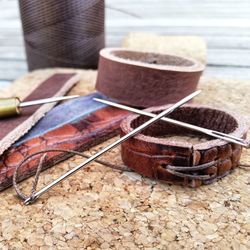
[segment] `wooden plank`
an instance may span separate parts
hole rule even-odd
[[[250,49],[250,36],[213,36],[205,35],[207,36],[203,36],[203,37],[206,41],[209,48],[214,49],[219,49],[217,48],[226,49]],[[6,53],[8,52],[6,51],[12,50],[12,47],[19,47],[23,54],[24,51],[23,44],[23,39],[22,34],[16,33],[9,33],[5,32],[7,33],[0,33],[0,50]],[[106,34],[107,40],[106,38],[107,46],[118,46],[120,45],[122,40],[126,34],[124,33],[114,34],[108,30],[107,30]],[[164,35],[168,35],[168,34],[167,30],[166,33],[160,32]],[[0,53],[0,57],[2,57],[2,53]],[[18,48],[14,48],[15,51]]]
[[[232,50],[226,49],[208,49],[208,54],[207,52],[208,60],[208,64],[212,66],[222,66],[224,65],[242,67],[250,67],[250,50],[242,50],[230,49]]]
[[[9,80],[0,80],[0,92],[1,90],[2,89],[6,87],[13,82]]]
[[[140,18],[147,17],[152,18],[161,16],[176,17],[176,16],[194,18],[202,16],[206,18],[212,18],[216,17],[221,19],[226,18],[231,18],[233,14],[235,18],[249,17],[250,2],[246,0],[237,1],[222,0],[218,1],[212,0],[198,1],[176,0],[154,0],[152,3],[152,0],[143,0],[139,1],[125,0],[106,0],[107,14],[107,18],[112,18],[129,17],[134,18],[138,15]],[[1,0],[0,5],[1,13],[0,20],[8,18],[7,19],[11,20],[19,15],[18,6],[18,0],[7,1]]]
[[[205,71],[204,74],[204,76],[210,77],[214,77],[226,79],[234,79],[249,80],[250,78],[250,67],[229,67],[221,66],[223,67],[213,66],[208,66]],[[249,83],[250,85],[250,82]]]
[[[200,17],[211,18],[217,18],[221,19],[226,18],[230,18],[234,15],[234,18],[249,18],[250,2],[248,1],[199,1],[167,0],[169,1],[162,0],[158,1],[156,0],[152,2],[151,0],[133,1],[125,1],[107,0],[106,3],[108,9],[107,13],[109,14],[109,9],[122,13],[128,17],[141,18],[145,17],[152,18],[161,16],[174,17],[186,17],[195,19]],[[119,15],[111,15],[116,18]]]
[[[218,36],[220,37],[212,36],[205,36],[204,38],[206,41],[209,48],[214,49],[236,49],[245,50],[243,49],[249,50],[250,48],[250,36],[234,36],[236,37],[228,36]]]
[[[204,37],[207,36],[213,36],[218,37],[222,36],[235,37],[241,37],[239,36],[250,37],[250,21],[246,20],[249,24],[242,24],[244,23],[243,19],[241,26],[240,23],[242,22],[238,21],[240,26],[235,25],[235,26],[226,25],[222,26],[216,25],[216,22],[221,22],[218,20],[214,20],[209,27],[209,22],[200,20],[195,21],[200,24],[195,24],[195,22],[182,19],[157,19],[149,20],[151,19],[135,20],[128,20],[124,19],[116,22],[107,21],[107,30],[108,34],[118,35],[122,35],[126,34],[130,32],[153,32],[158,34],[181,35],[196,35]],[[225,24],[227,21],[225,19]]]
[[[208,49],[222,49],[249,50],[250,48],[250,37],[246,36],[242,37],[236,36],[232,37],[226,36],[219,36],[221,37],[213,36],[202,36],[202,38],[206,41]],[[124,38],[125,34],[119,33],[121,34],[114,34],[110,32],[107,35],[107,46],[111,47],[115,46],[119,46]],[[167,31],[165,34],[164,33],[160,33],[161,35],[169,35]],[[179,35],[181,34],[177,34],[175,35]]]
[[[250,60],[249,53],[250,55],[250,50],[238,50],[230,49],[232,50],[224,49],[208,49],[208,66],[230,66],[230,67],[234,66],[239,68],[242,67],[250,67]],[[2,56],[0,56],[0,79],[12,80],[27,72],[27,68],[26,61],[24,55],[18,59],[16,54],[11,55],[11,52],[8,53],[9,58],[2,59]],[[228,73],[228,70],[224,71]]]
[[[12,61],[2,60],[4,61],[0,61],[0,80],[7,81],[11,81],[21,76],[27,72],[27,68],[26,61]]]
[[[151,30],[151,32],[153,27],[158,31],[165,32],[170,28],[174,33],[174,30],[180,31],[180,29],[187,30],[189,29],[193,32],[195,32],[203,30],[201,34],[212,34],[213,29],[218,32],[219,31],[225,31],[229,36],[233,36],[240,33],[242,35],[250,34],[249,27],[250,29],[250,19],[245,18],[237,18],[239,19],[231,18],[221,20],[217,18],[212,19],[198,18],[194,19],[186,18],[156,18],[152,19],[148,18],[138,19],[137,20],[125,18],[115,20],[109,19],[106,20],[106,24],[107,28],[111,30],[116,32],[118,31],[122,32],[130,30],[130,29],[135,30],[139,29],[146,30]],[[2,20],[0,23],[0,30],[7,33],[11,30],[17,30],[21,35],[21,24],[19,19],[11,21],[7,20]],[[213,34],[216,35],[217,33]]]
[[[236,79],[240,79],[249,80],[250,78],[250,67],[245,67],[225,66],[210,66],[208,65],[204,73],[204,76],[212,77],[225,78]],[[21,70],[7,71],[7,74],[5,73],[6,71],[0,69],[0,76],[4,76],[5,74],[6,78],[4,79],[0,79],[0,91],[2,87],[6,87],[8,85],[12,83],[12,81],[16,79],[21,76],[28,72],[25,70]]]
[[[246,0],[235,1],[233,0],[206,0],[202,1],[184,0],[153,0],[143,0],[139,1],[125,0],[106,0],[106,16],[107,46],[119,46],[124,36],[129,32],[133,31],[152,32],[164,35],[198,35],[203,37],[208,43],[208,72],[218,74],[228,75],[230,70],[235,68],[231,66],[236,66],[238,72],[241,72],[240,76],[244,73],[248,76],[247,69],[250,65],[250,58],[247,56],[250,51],[250,1]],[[0,7],[1,11],[0,20],[0,79],[7,81],[15,78],[27,71],[23,42],[22,33],[17,0],[0,0]],[[219,66],[217,71],[215,66]]]
[[[23,45],[19,46],[10,46],[7,44],[4,46],[0,46],[0,57],[1,61],[10,59],[14,59],[17,61],[23,60],[22,61],[26,60],[25,51]]]
[[[230,79],[249,80],[250,78],[250,68],[248,67],[224,67],[212,66],[208,66],[206,69],[206,70],[203,75],[207,77],[213,77],[226,79]],[[0,80],[0,90],[6,87],[12,83],[14,79],[10,80]]]
[[[17,48],[13,50],[0,47],[0,79],[13,79],[17,76],[27,71],[24,49],[22,48]],[[208,65],[226,66],[246,66],[246,67],[250,66],[250,59],[249,55],[250,53],[250,49],[246,50],[236,49],[214,49],[208,48]],[[111,45],[116,46],[120,43],[119,39],[116,41],[113,39],[114,44],[109,43],[109,47]]]

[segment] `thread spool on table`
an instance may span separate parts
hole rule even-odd
[[[62,1],[54,0],[19,0],[20,11],[23,29],[28,66],[29,70],[39,69],[37,68],[60,67],[89,68],[96,68],[98,62],[99,50],[103,48],[105,44],[104,33],[104,10],[105,0],[66,0]]]

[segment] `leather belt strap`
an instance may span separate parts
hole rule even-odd
[[[204,65],[192,59],[163,54],[139,52],[118,48],[109,48],[101,50],[100,55],[96,88],[100,92],[120,102],[131,106],[144,107],[163,105],[167,103],[174,103],[186,96],[195,90],[201,74],[204,69]]]
[[[185,185],[192,187],[197,187],[203,184],[208,184],[230,173],[238,164],[241,154],[242,146],[226,142],[218,139],[208,138],[206,142],[200,142],[196,144],[169,139],[162,137],[169,135],[183,135],[192,133],[193,135],[200,136],[199,132],[190,131],[162,121],[159,121],[143,132],[135,137],[130,139],[122,144],[122,159],[126,165],[143,175],[148,177],[153,178],[171,183]],[[246,121],[238,115],[230,112],[205,106],[191,105],[185,105],[172,113],[169,117],[192,124],[230,134],[245,139],[248,128]],[[121,123],[122,136],[127,133],[144,122],[149,118],[143,116],[131,115]],[[160,107],[146,109],[149,112],[157,113],[168,107],[162,106]]]

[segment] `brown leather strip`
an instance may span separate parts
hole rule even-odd
[[[170,135],[190,135],[201,136],[200,133],[189,130],[167,123],[163,121],[159,121],[138,135],[128,140],[122,144],[122,159],[127,166],[148,177],[153,178],[170,183],[185,185],[192,187],[197,187],[203,184],[208,184],[231,173],[238,164],[240,158],[242,147],[237,145],[220,140],[207,137],[205,142],[199,142],[194,145],[188,142],[175,140],[166,138]],[[248,130],[247,122],[240,116],[231,112],[205,106],[191,105],[185,105],[168,116],[171,118],[199,126],[230,134],[240,138],[245,138]],[[149,119],[145,116],[131,115],[122,122],[121,127],[122,135],[127,134],[142,123]],[[147,109],[147,111],[155,113],[160,112],[169,106],[165,106]]]
[[[20,116],[7,118],[0,121],[0,155],[8,148],[31,128],[43,115],[53,107],[57,103],[51,103],[38,106],[32,106],[22,109],[22,112]],[[28,101],[64,95],[74,84],[79,81],[79,75],[72,73],[68,74],[55,74],[40,84],[29,96],[24,99],[24,101]]]
[[[110,48],[101,50],[100,55],[96,88],[100,92],[120,102],[131,106],[146,107],[162,105],[176,102],[189,94],[195,90],[201,74],[204,69],[204,65],[192,59],[163,54],[139,52],[125,49],[120,49]]]
[[[84,151],[109,139],[119,134],[120,124],[123,119],[128,116],[128,112],[123,110],[117,109],[110,107],[104,107],[77,120],[54,129],[38,137],[33,138],[19,145],[16,145],[7,150],[0,158],[0,191],[12,185],[12,180],[15,170],[18,165],[22,165],[19,171],[18,178],[19,181],[23,180],[35,174],[37,168],[39,163],[40,153],[47,149],[53,149],[54,152],[47,153],[47,156],[42,165],[42,171],[72,156],[67,150]],[[23,165],[23,161],[32,154],[38,154],[37,157],[32,158],[32,160]]]

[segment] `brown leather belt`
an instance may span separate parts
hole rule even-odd
[[[188,59],[171,55],[131,51],[126,49],[116,48],[102,49],[100,55],[96,88],[100,92],[120,102],[131,106],[142,107],[146,107],[164,105],[168,103],[175,103],[195,90],[201,74],[204,69],[204,65],[192,59]]]
[[[184,185],[192,187],[197,187],[203,184],[208,184],[230,173],[233,169],[237,167],[241,154],[242,148],[241,146],[226,142],[221,140],[208,138],[206,142],[200,142],[196,144],[163,138],[163,137],[175,134],[181,135],[190,134],[190,131],[162,121],[159,121],[140,134],[130,139],[122,144],[122,159],[126,165],[142,175],[171,183]],[[246,137],[248,126],[242,117],[233,113],[205,106],[189,105],[185,105],[172,113],[169,117],[202,127],[212,129],[242,138]],[[121,127],[122,135],[129,133],[134,128],[145,122],[148,118],[143,116],[131,115],[122,122]],[[167,108],[167,106],[146,109],[150,112],[156,113]],[[192,132],[193,135],[200,136],[198,132]]]

